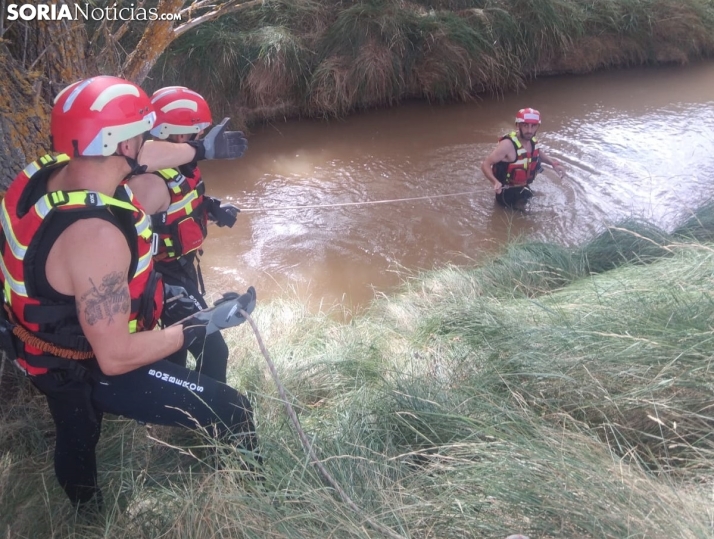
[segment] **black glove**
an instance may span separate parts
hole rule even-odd
[[[209,219],[214,222],[220,227],[233,227],[237,219],[237,215],[240,211],[239,208],[231,204],[222,204],[220,200],[212,197],[205,197],[208,207],[207,214]]]
[[[195,141],[190,141],[187,143],[196,149],[195,161],[206,159],[233,159],[241,157],[245,152],[247,148],[247,140],[242,131],[224,131],[229,118],[225,118],[222,122],[211,129],[203,139]]]
[[[203,306],[201,302],[187,291],[184,287],[177,285],[171,285],[164,283],[164,306],[161,318],[165,322],[164,326],[170,325],[188,317],[202,310]]]
[[[256,303],[256,290],[251,285],[246,293],[240,296],[234,292],[224,294],[222,298],[216,301],[213,307],[199,312],[181,322],[184,332],[184,347],[188,347],[197,339],[205,339],[207,335],[223,329],[236,326],[244,322],[245,318],[240,313],[241,308],[249,314],[254,310]]]

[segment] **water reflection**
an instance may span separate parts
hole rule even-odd
[[[521,237],[572,245],[592,236],[606,225],[628,216],[645,217],[667,228],[708,197],[714,143],[714,63],[690,66],[632,70],[538,80],[526,91],[497,100],[441,106],[413,102],[392,110],[376,111],[333,122],[302,121],[265,127],[251,134],[249,153],[238,162],[208,163],[202,166],[210,194],[232,200],[244,209],[234,230],[211,229],[202,268],[210,291],[255,285],[263,299],[272,298],[293,290],[312,305],[340,302],[351,308],[366,304],[377,291],[389,291],[407,270],[429,269],[448,262],[461,263],[476,261],[510,238]],[[480,162],[493,148],[498,136],[511,129],[514,112],[525,105],[540,108],[544,121],[539,138],[547,152],[568,164],[569,176],[562,180],[548,170],[533,184],[536,195],[527,214],[514,214],[494,206],[492,189],[479,171]],[[407,198],[414,200],[372,205],[344,205],[367,201],[381,201]],[[296,208],[296,206],[339,205],[327,208]]]

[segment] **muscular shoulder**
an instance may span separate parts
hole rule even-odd
[[[114,224],[104,219],[90,218],[80,220],[67,227],[60,235],[52,247],[48,256],[45,269],[48,280],[54,289],[66,295],[76,295],[75,282],[85,273],[116,271],[127,273],[131,260],[131,254],[125,234]]]
[[[511,140],[507,138],[499,141],[496,147],[486,160],[491,164],[494,164],[502,161],[513,162],[516,157],[516,152],[513,144]]]
[[[137,175],[127,182],[137,201],[148,214],[153,214],[167,210],[170,203],[170,195],[165,180],[153,173]]]
[[[89,218],[79,220],[66,228],[60,238],[67,238],[70,242],[84,236],[85,240],[83,243],[94,243],[96,248],[101,248],[100,243],[120,241],[126,245],[126,240],[124,235],[117,225],[109,220],[98,218]],[[84,235],[88,232],[92,232],[87,236]]]

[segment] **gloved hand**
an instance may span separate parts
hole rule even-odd
[[[236,326],[244,322],[245,318],[238,312],[242,309],[249,314],[254,310],[256,303],[256,290],[251,285],[246,293],[240,296],[234,292],[225,293],[222,298],[216,301],[213,307],[199,312],[181,322],[184,333],[184,347],[189,347],[196,339],[205,339],[207,335],[226,328]]]
[[[189,142],[187,143],[197,149],[195,160],[212,159],[233,159],[241,157],[245,152],[247,148],[247,140],[242,131],[225,131],[226,125],[230,118],[227,117],[219,124],[212,128],[203,139]]]
[[[214,222],[220,227],[226,226],[230,228],[234,225],[237,219],[237,215],[240,211],[239,208],[231,204],[222,204],[220,200],[212,197],[205,197],[208,205],[207,215],[210,220]]]
[[[171,285],[164,283],[164,308],[162,314],[162,320],[165,321],[165,326],[175,323],[192,315],[203,309],[203,306],[200,301],[189,293],[184,287],[177,285]]]

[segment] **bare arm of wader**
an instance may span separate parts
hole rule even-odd
[[[481,170],[485,177],[489,180],[492,185],[494,190],[497,194],[501,192],[503,186],[493,173],[492,167],[497,163],[502,162],[514,162],[516,157],[513,144],[510,140],[505,139],[500,141],[496,147],[489,156],[485,158],[481,165]]]
[[[169,328],[159,331],[129,332],[129,322],[131,302],[127,278],[131,257],[125,236],[116,226],[102,219],[85,219],[70,225],[60,236],[51,249],[45,268],[50,285],[60,293],[75,297],[79,323],[93,350],[102,372],[110,376],[123,374],[139,367],[153,363],[180,349],[183,344],[183,333],[181,328]]]
[[[565,169],[561,162],[555,159],[548,156],[541,150],[539,152],[541,162],[553,168],[560,178],[564,177],[566,173]]]

